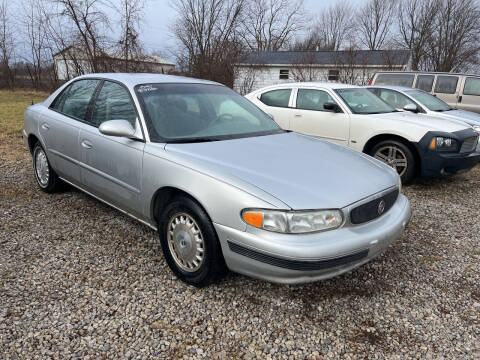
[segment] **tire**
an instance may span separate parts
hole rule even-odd
[[[38,141],[34,146],[32,158],[33,160],[33,166],[36,182],[39,188],[44,192],[49,193],[53,193],[61,189],[61,180],[53,169],[50,165],[45,151]]]
[[[414,155],[408,146],[400,141],[392,140],[386,140],[380,142],[373,147],[370,152],[371,156],[383,162],[396,170],[401,178],[403,184],[408,184],[412,182],[416,175],[417,164]]]
[[[226,266],[216,232],[206,212],[193,200],[185,196],[175,197],[164,209],[159,222],[159,235],[164,256],[172,272],[181,280],[196,287],[203,287],[218,281],[226,274]]]

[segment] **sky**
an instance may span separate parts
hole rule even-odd
[[[173,60],[172,52],[174,49],[174,41],[171,36],[169,29],[170,25],[174,22],[176,15],[175,11],[171,8],[170,4],[172,0],[148,0],[145,10],[145,18],[141,30],[141,39],[145,48],[149,52],[156,51],[160,52],[162,56],[171,61]],[[313,14],[318,12],[339,0],[304,0],[305,9],[307,14]],[[362,0],[351,0],[352,4],[364,2]]]

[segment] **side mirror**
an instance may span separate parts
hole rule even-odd
[[[106,121],[101,124],[99,128],[100,133],[104,134],[104,135],[120,137],[124,137],[132,139],[137,139],[136,132],[135,130],[129,122],[125,120],[109,120],[111,121]]]
[[[342,111],[338,104],[329,102],[325,102],[323,106],[325,110],[333,111],[333,112],[337,113],[341,113]]]
[[[416,113],[418,112],[418,108],[415,104],[411,103],[407,104],[403,107],[403,110],[412,112]]]

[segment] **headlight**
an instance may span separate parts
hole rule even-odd
[[[343,220],[342,211],[336,210],[291,211],[269,210],[263,209],[246,209],[242,211],[242,218],[246,223],[255,227],[274,232],[289,233],[306,233],[333,229],[337,228],[342,224]]]
[[[433,150],[444,151],[455,151],[457,148],[457,142],[455,139],[443,137],[433,137],[430,143],[429,148]]]

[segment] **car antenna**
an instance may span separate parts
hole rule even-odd
[[[34,100],[32,99],[31,105],[34,105]]]

